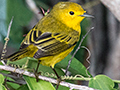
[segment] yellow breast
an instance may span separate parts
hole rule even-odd
[[[72,47],[65,51],[57,55],[53,56],[43,57],[37,60],[41,60],[40,64],[47,66],[52,66],[50,67],[54,68],[54,65],[62,60],[73,50],[74,46],[72,46]]]

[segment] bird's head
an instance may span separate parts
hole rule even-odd
[[[85,13],[87,12],[83,10],[83,9],[79,4],[71,2],[59,2],[59,3],[55,5],[51,11],[51,14],[58,20],[65,24],[69,27],[73,28],[74,29],[79,29],[80,27],[80,22],[86,17],[92,17],[92,16]]]

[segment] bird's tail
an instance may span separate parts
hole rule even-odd
[[[23,49],[21,50],[20,50],[16,52],[9,56],[2,58],[5,60],[15,61],[21,59],[28,56],[27,55],[28,50],[27,49]]]

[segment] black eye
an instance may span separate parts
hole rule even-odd
[[[74,12],[72,11],[69,12],[70,15],[74,15]]]

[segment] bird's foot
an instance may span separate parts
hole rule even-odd
[[[36,72],[34,68],[33,70],[36,80],[37,83],[39,80],[38,76],[41,75],[41,72]]]

